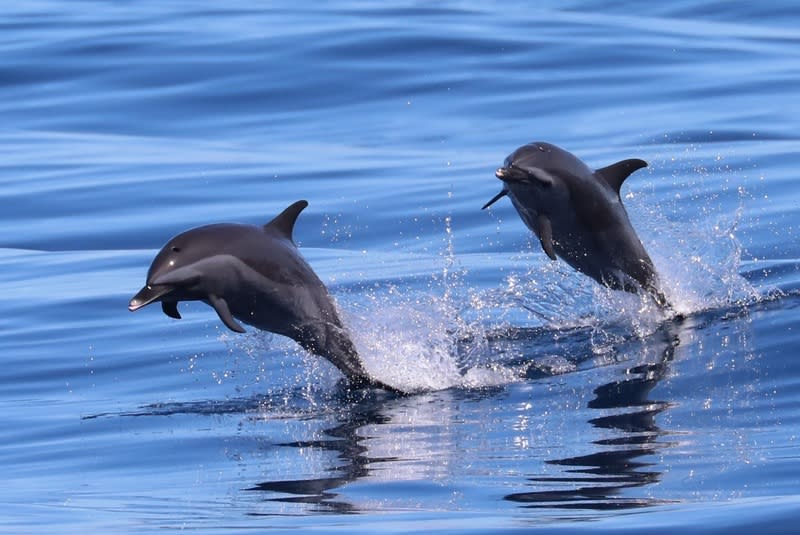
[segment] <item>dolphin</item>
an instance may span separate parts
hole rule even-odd
[[[634,293],[644,290],[662,307],[669,307],[668,301],[660,289],[653,263],[632,226],[620,196],[620,189],[625,179],[636,170],[648,166],[645,161],[638,159],[626,159],[594,171],[574,155],[554,145],[543,142],[534,142],[519,147],[506,158],[502,167],[496,170],[496,177],[503,181],[503,189],[482,207],[485,209],[504,196],[508,196],[525,224],[539,238],[542,248],[550,259],[555,260],[560,257],[575,269],[607,287]]]
[[[239,321],[292,339],[309,352],[327,359],[341,371],[355,388],[370,387],[397,390],[370,377],[338,315],[333,301],[324,285],[300,254],[293,240],[293,229],[298,215],[309,204],[304,199],[292,204],[270,222],[262,226],[229,223],[213,224],[188,230],[170,239],[155,257],[147,273],[146,285],[129,301],[129,311],[135,311],[151,303],[160,302],[164,313],[175,319],[181,319],[177,306],[180,301],[200,300],[213,307],[223,324],[236,333],[246,332]]]

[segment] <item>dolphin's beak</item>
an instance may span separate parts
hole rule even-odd
[[[133,312],[153,302],[158,300],[162,297],[173,291],[174,287],[169,285],[146,285],[133,297],[129,303],[129,310]]]
[[[496,170],[495,175],[497,178],[505,182],[510,181],[519,180],[521,175],[528,176],[522,171],[512,167],[501,167]],[[504,196],[508,194],[508,190],[505,186],[501,191],[485,204],[481,209],[486,209]]]
[[[501,167],[496,170],[495,175],[499,179],[505,182],[517,182],[525,180],[529,180],[529,176],[528,172],[518,168],[514,167]]]

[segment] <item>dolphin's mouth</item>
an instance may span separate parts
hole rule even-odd
[[[137,310],[161,298],[174,290],[174,286],[168,285],[146,285],[133,297],[129,303],[129,310],[132,312]]]

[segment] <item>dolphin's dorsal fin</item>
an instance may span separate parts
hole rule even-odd
[[[308,206],[307,200],[299,200],[288,207],[271,221],[263,226],[265,230],[271,230],[276,232],[283,237],[293,241],[293,229],[300,212]]]
[[[648,166],[647,162],[640,159],[626,159],[595,171],[595,174],[601,176],[619,195],[622,184],[627,177],[635,171]]]

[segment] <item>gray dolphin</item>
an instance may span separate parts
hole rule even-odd
[[[291,338],[305,349],[330,361],[346,376],[353,386],[395,389],[371,378],[367,373],[324,285],[302,257],[294,244],[292,234],[297,217],[308,204],[304,199],[293,204],[264,226],[227,223],[207,225],[189,230],[170,239],[153,260],[148,272],[146,284],[129,302],[129,311],[135,311],[153,302],[161,302],[163,312],[172,318],[181,319],[176,305],[181,301],[200,300],[213,307],[220,319],[230,330],[241,333],[246,332],[238,321]]]
[[[620,188],[625,179],[636,170],[648,166],[644,160],[628,159],[594,171],[572,154],[554,145],[543,142],[535,142],[520,147],[508,156],[495,175],[504,183],[502,191],[484,205],[485,209],[507,194],[526,226],[536,234],[545,253],[553,260],[560,257],[578,271],[611,288],[635,293],[641,289],[647,291],[660,306],[668,306],[668,302],[658,286],[658,279],[652,262],[631,224],[620,197]]]

